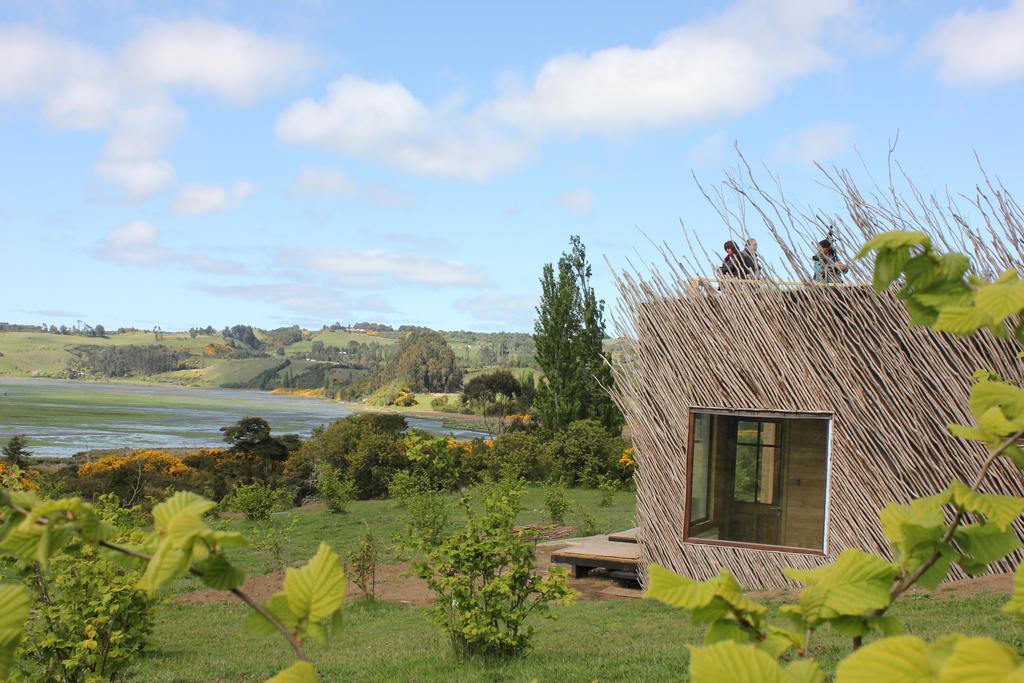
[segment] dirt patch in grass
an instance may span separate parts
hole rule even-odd
[[[410,563],[403,563],[379,565],[377,569],[375,599],[416,607],[433,605],[434,596],[423,579],[410,575]],[[616,581],[596,576],[578,579],[570,578],[570,585],[578,592],[580,600],[603,600],[636,599],[643,593],[637,588],[624,587]],[[241,589],[257,600],[262,602],[283,589],[284,571],[276,571],[260,576],[249,577]],[[210,589],[205,589],[179,595],[173,599],[178,602],[204,604],[228,602],[237,600],[228,592]],[[550,566],[552,553],[568,544],[547,544],[536,547],[537,573],[545,573]],[[349,581],[346,592],[346,602],[362,598],[360,590]]]

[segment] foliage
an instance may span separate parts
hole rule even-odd
[[[593,536],[599,534],[599,529],[596,518],[583,506],[577,507],[577,515],[579,523],[578,526],[580,536]]]
[[[457,657],[461,659],[468,655],[507,656],[519,654],[528,648],[534,629],[525,622],[531,614],[549,615],[550,603],[568,604],[575,596],[569,586],[564,568],[552,567],[544,578],[534,574],[534,541],[514,525],[523,489],[518,483],[503,482],[485,489],[481,512],[477,511],[466,496],[462,502],[467,519],[466,526],[438,544],[422,544],[420,548],[426,559],[415,563],[416,571],[437,595],[433,614],[448,636]]]
[[[227,502],[227,508],[233,511],[243,513],[250,520],[264,520],[269,519],[271,515],[280,505],[282,497],[282,491],[262,482],[252,482],[254,483],[240,485],[236,487]]]
[[[824,625],[852,639],[854,652],[838,665],[836,683],[884,680],[964,682],[1019,679],[1024,668],[1014,649],[990,639],[949,634],[929,643],[916,636],[902,635],[903,625],[889,611],[895,600],[915,586],[931,590],[946,578],[954,565],[974,577],[1022,547],[1013,526],[1024,511],[1024,498],[980,491],[989,470],[1000,459],[1024,471],[1024,453],[1018,443],[1024,435],[1024,390],[985,370],[976,372],[968,406],[977,424],[948,426],[953,435],[985,445],[989,454],[971,484],[953,480],[943,491],[905,504],[891,503],[881,511],[881,527],[892,548],[892,561],[855,549],[844,550],[834,561],[810,570],[786,569],[786,577],[804,586],[796,602],[779,609],[787,624],[768,624],[768,609],[745,595],[728,569],[709,581],[694,581],[651,564],[647,596],[690,611],[693,623],[708,626],[703,647],[691,647],[691,680],[824,681],[824,676],[812,655],[811,640]],[[960,254],[938,254],[925,233],[891,232],[876,236],[861,250],[861,256],[875,251],[874,287],[881,292],[902,278],[897,295],[905,301],[912,323],[965,336],[986,328],[997,337],[1007,337],[1009,324],[1018,340],[1022,338],[1020,316],[1024,309],[1024,284],[1016,271],[1008,270],[990,284],[971,274],[969,258]],[[1024,566],[1018,566],[1013,595],[1003,610],[1024,618]],[[864,637],[877,634],[880,638],[862,648]]]
[[[544,490],[544,507],[547,518],[550,522],[557,524],[563,524],[570,505],[565,484],[562,479],[558,479],[549,481]]]
[[[193,489],[199,486],[198,472],[187,464],[184,459],[163,451],[146,449],[123,455],[109,455],[78,466],[66,468],[58,474],[67,488],[88,497],[97,497],[104,493],[112,493],[129,505],[140,502],[148,495],[158,495],[168,488],[179,489]]]
[[[355,497],[355,485],[350,479],[343,479],[337,469],[328,463],[324,462],[317,465],[314,476],[315,486],[320,499],[331,512],[338,513],[346,512],[348,505]]]
[[[109,378],[114,377],[127,377],[133,375],[152,375],[181,369],[187,353],[160,345],[114,345],[100,346],[87,345],[70,347],[69,351],[76,356],[69,364],[72,371],[98,375]]]
[[[538,457],[544,446],[538,437],[522,431],[507,431],[493,440],[493,446],[484,453],[486,471],[493,478],[497,478],[504,469],[511,468],[515,475],[530,480],[536,480],[543,476]]]
[[[380,549],[377,539],[368,529],[359,540],[357,549],[350,554],[347,564],[348,573],[354,583],[366,598],[375,599],[375,582],[377,565],[380,558]]]
[[[599,423],[593,420],[581,420],[572,423],[565,429],[555,435],[544,449],[542,466],[553,476],[565,478],[568,485],[596,486],[602,478],[621,477],[624,473],[620,465],[621,454],[628,443],[622,438],[610,435]]]
[[[23,435],[14,435],[5,445],[2,451],[4,460],[6,464],[25,468],[31,455],[27,448],[27,438]]]
[[[471,473],[464,467],[463,458],[465,452],[461,443],[444,437],[435,437],[422,432],[410,432],[404,440],[405,452],[409,471],[424,480],[429,488],[440,491],[452,490],[469,479]]]
[[[269,462],[274,461],[284,461],[288,456],[288,448],[281,440],[271,436],[271,427],[265,419],[258,417],[243,417],[236,424],[220,428],[224,435],[224,441],[230,445],[231,452],[257,455]]]
[[[99,516],[95,507],[77,498],[44,500],[31,493],[3,489],[0,496],[7,523],[0,529],[0,550],[25,563],[34,563],[40,573],[47,573],[58,553],[77,554],[87,546],[143,563],[144,568],[136,586],[151,597],[173,579],[192,573],[212,588],[231,591],[253,609],[246,626],[257,634],[279,633],[290,644],[298,661],[272,680],[308,683],[318,678],[304,651],[306,638],[322,644],[338,623],[339,610],[344,596],[345,578],[336,554],[323,542],[315,556],[303,567],[287,569],[283,591],[261,605],[240,589],[246,574],[230,563],[225,551],[246,543],[241,534],[212,530],[202,518],[216,504],[190,492],[178,492],[153,508],[154,530],[140,543],[128,546],[111,541],[116,531]],[[5,606],[0,619],[0,677],[6,677],[25,622],[30,612],[27,593],[22,586],[0,585],[0,599]],[[91,598],[104,600],[94,589],[88,591]]]
[[[524,390],[524,386],[507,370],[498,370],[479,375],[466,382],[461,399],[463,404],[470,406],[476,413],[487,416],[497,416],[498,432],[505,426],[505,415],[512,411],[526,411],[531,405],[532,393]]]
[[[552,264],[545,264],[541,280],[542,291],[535,328],[536,361],[544,372],[536,395],[536,409],[543,427],[555,432],[580,419],[595,419],[613,434],[620,432],[624,421],[621,413],[607,393],[613,382],[610,366],[610,356],[604,353],[602,346],[605,337],[604,300],[598,300],[591,284],[591,266],[587,260],[585,248],[578,236],[571,236],[570,251],[561,255],[556,269]]]
[[[600,493],[599,504],[600,507],[610,507],[614,501],[614,494],[620,490],[619,481],[610,477],[602,477],[598,479],[597,488]]]
[[[394,473],[406,467],[403,439],[407,423],[402,415],[367,412],[337,420],[325,428],[317,428],[296,454],[292,455],[287,462],[285,482],[296,490],[299,498],[315,493],[314,470],[317,464],[324,462],[336,468],[355,482],[358,497],[363,499],[381,496]]]
[[[451,514],[449,503],[441,492],[431,487],[430,482],[421,475],[416,475],[409,472],[399,472],[392,480],[389,492],[405,510],[405,528],[400,543],[408,550],[412,550],[439,545],[448,534]]]
[[[289,539],[295,531],[298,524],[298,517],[292,513],[287,524],[271,522],[252,529],[249,533],[249,539],[253,547],[267,554],[271,561],[270,571],[285,569],[289,563],[289,559],[287,551]]]
[[[383,383],[396,380],[415,392],[445,393],[457,390],[462,382],[462,372],[457,365],[454,353],[443,336],[438,332],[422,328],[414,328],[399,340],[394,358],[383,371]]]
[[[24,583],[34,594],[35,607],[25,626],[24,636],[16,657],[24,675],[29,679],[39,676],[46,680],[63,681],[116,680],[121,672],[145,651],[153,626],[155,601],[136,589],[141,573],[101,557],[96,549],[88,546],[77,553],[63,552],[53,557],[47,574],[37,571],[34,562],[26,568]]]

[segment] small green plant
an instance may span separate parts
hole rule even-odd
[[[249,534],[250,540],[253,547],[267,555],[271,561],[270,570],[283,570],[288,566],[289,558],[287,550],[289,541],[299,521],[297,515],[289,515],[289,520],[287,524],[277,523],[272,523],[253,529]]]
[[[593,536],[598,534],[599,530],[596,519],[592,514],[582,507],[577,508],[577,515],[579,522],[579,534],[582,536]]]
[[[411,548],[440,543],[446,535],[450,526],[451,507],[449,502],[444,495],[439,492],[428,489],[422,489],[412,493],[405,499],[406,519],[404,546]]]
[[[353,582],[360,590],[364,597],[371,600],[375,599],[376,570],[380,554],[380,549],[376,538],[368,528],[360,539],[356,550],[350,554],[347,565],[348,572]]]
[[[327,463],[319,463],[314,470],[314,486],[321,500],[332,513],[343,513],[347,511],[348,506],[355,497],[356,493],[355,483],[351,479],[343,478],[337,468]]]
[[[104,559],[96,549],[88,546],[77,553],[61,553],[52,558],[48,573],[43,573],[35,562],[24,563],[25,585],[34,595],[35,608],[27,622],[16,660],[26,680],[68,681],[119,680],[121,672],[145,652],[154,623],[155,600],[136,589],[142,573]]]
[[[620,490],[619,482],[615,479],[605,476],[599,478],[597,486],[600,495],[598,505],[603,508],[610,507],[613,505],[616,493]]]
[[[485,487],[480,511],[466,495],[461,502],[467,518],[466,525],[438,544],[421,543],[420,550],[426,559],[413,563],[418,575],[426,580],[436,596],[433,614],[448,636],[456,656],[460,659],[470,655],[509,656],[520,654],[528,648],[534,629],[525,622],[533,614],[550,616],[550,603],[569,604],[576,594],[568,585],[566,570],[554,566],[543,579],[535,573],[534,539],[515,526],[515,519],[521,508],[522,487],[500,482]]]
[[[298,660],[271,680],[280,683],[314,683],[319,678],[305,651],[306,639],[325,644],[328,635],[339,626],[339,611],[344,597],[345,577],[337,555],[323,542],[314,557],[301,568],[289,568],[284,580],[284,589],[262,604],[241,589],[246,573],[231,564],[225,551],[247,543],[241,534],[211,529],[203,518],[216,504],[191,492],[179,491],[152,509],[154,528],[141,543],[129,545],[118,542],[115,528],[102,520],[95,507],[77,498],[45,500],[30,492],[2,489],[0,493],[0,514],[6,521],[0,529],[0,551],[23,563],[33,563],[38,572],[47,575],[62,553],[83,559],[90,548],[142,565],[141,577],[131,585],[151,598],[172,580],[190,574],[200,578],[208,587],[231,592],[253,610],[246,619],[247,630],[258,635],[280,634],[291,647]],[[23,584],[0,584],[0,679],[7,679],[16,652],[23,642],[31,649],[32,642],[24,638],[26,625],[33,611],[42,611],[32,605],[32,594]],[[109,601],[109,581],[90,587],[84,592],[91,601]],[[86,638],[75,641],[88,650],[101,643],[87,629]],[[94,624],[97,638],[102,629]],[[45,606],[47,599],[40,595],[40,602]],[[47,680],[82,680],[57,678]]]
[[[570,507],[570,503],[567,490],[562,479],[548,481],[544,489],[544,508],[548,520],[555,524],[563,524]]]
[[[229,498],[227,507],[231,510],[243,513],[248,520],[256,521],[269,519],[272,513],[278,508],[281,498],[281,491],[267,484],[259,482],[237,486]]]

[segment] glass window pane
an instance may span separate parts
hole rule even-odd
[[[756,445],[758,442],[758,427],[759,423],[750,421],[741,421],[737,421],[737,443],[742,444],[752,444]]]
[[[757,447],[753,445],[737,444],[734,474],[734,500],[740,502],[754,502],[756,498],[757,479],[758,475]]]
[[[690,520],[695,521],[708,519],[709,495],[709,476],[710,466],[709,437],[711,416],[706,414],[695,416],[694,427],[690,500]]]
[[[760,476],[757,494],[757,502],[764,504],[774,504],[776,496],[777,468],[777,449],[773,447],[763,447],[760,451]]]

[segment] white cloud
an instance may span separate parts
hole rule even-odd
[[[332,83],[322,101],[306,98],[289,107],[278,119],[276,129],[278,137],[286,143],[323,148],[349,155],[373,158],[412,173],[469,180],[481,180],[495,173],[518,165],[525,156],[520,144],[500,134],[493,127],[470,118],[451,115],[447,106],[430,109],[402,85],[396,82],[380,83],[353,76],[346,76]]]
[[[189,255],[183,259],[191,268],[199,272],[220,275],[239,275],[247,272],[245,265],[234,261],[224,259],[220,259],[196,252]]]
[[[559,203],[563,209],[574,215],[581,216],[590,215],[593,211],[595,202],[593,194],[590,190],[580,188],[564,192],[559,197]]]
[[[823,163],[851,149],[853,145],[856,127],[850,124],[822,124],[809,127],[799,132],[785,137],[775,146],[774,157],[778,162],[812,164],[815,162]]]
[[[289,249],[281,252],[279,259],[283,265],[328,275],[351,287],[383,287],[397,284],[442,287],[482,287],[490,285],[490,281],[484,273],[461,263],[433,258],[380,250],[357,251],[353,250],[305,250]]]
[[[196,183],[192,183],[184,187],[173,205],[173,209],[176,214],[183,216],[196,216],[216,212],[225,211],[239,206],[242,201],[253,194],[256,190],[256,185],[244,180],[238,180],[229,188],[219,185],[204,185]]]
[[[343,291],[303,283],[284,282],[267,284],[217,286],[213,285],[200,288],[214,296],[274,304],[301,313],[325,318],[346,316],[351,309],[351,297]]]
[[[111,129],[106,149],[94,168],[98,178],[123,190],[129,199],[142,199],[166,188],[174,181],[174,168],[162,157],[171,137],[186,116],[169,97],[175,89],[214,95],[243,105],[289,84],[312,63],[304,49],[295,42],[269,37],[225,23],[202,20],[152,22],[136,38],[120,49],[102,50],[22,26],[0,27],[0,101],[39,103],[41,115],[55,127]]]
[[[502,322],[519,327],[531,323],[535,317],[537,300],[536,296],[513,296],[496,293],[485,293],[477,296],[459,299],[452,303],[455,308],[466,312],[478,320],[496,322]]]
[[[282,141],[358,156],[422,175],[478,180],[515,168],[533,156],[544,140],[553,136],[619,135],[649,128],[670,127],[683,128],[746,113],[761,106],[793,80],[836,66],[841,61],[827,46],[841,41],[828,38],[850,32],[848,25],[861,19],[853,0],[781,0],[770,3],[757,0],[740,0],[723,12],[664,33],[649,47],[619,46],[586,54],[565,54],[546,61],[527,86],[512,87],[503,82],[499,96],[468,110],[452,99],[430,107],[398,82],[373,82],[350,75],[335,81],[321,100],[303,99],[286,110],[277,121],[277,134]]]
[[[970,11],[960,10],[940,22],[923,40],[919,48],[919,57],[936,63],[939,76],[945,82],[957,85],[993,85],[1015,81],[1024,77],[1024,0],[1012,0],[1002,8],[992,10],[980,8]]]
[[[300,43],[270,38],[224,23],[198,19],[154,23],[122,50],[121,59],[130,77],[145,85],[191,88],[212,93],[239,103],[250,103],[265,93],[282,88],[311,64],[311,59]]]
[[[119,264],[150,267],[159,266],[180,265],[199,272],[222,275],[234,275],[246,273],[245,265],[229,260],[216,258],[197,252],[186,254],[177,253],[163,246],[160,242],[160,234],[157,228],[148,222],[137,220],[127,224],[113,228],[97,243],[92,252],[97,259]]]
[[[316,169],[306,167],[302,168],[292,183],[290,191],[293,196],[344,196],[351,195],[355,190],[355,185],[342,171],[330,169]]]
[[[122,226],[112,228],[97,246],[95,253],[98,258],[112,262],[138,266],[166,264],[175,261],[174,255],[159,244],[159,232],[156,227],[144,221],[138,220]]]

